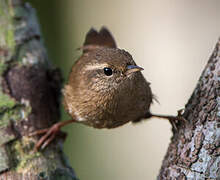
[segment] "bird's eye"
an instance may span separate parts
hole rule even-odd
[[[105,67],[104,70],[105,75],[109,76],[113,75],[111,74],[113,73],[111,68]]]

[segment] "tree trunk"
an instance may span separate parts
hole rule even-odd
[[[185,108],[185,111],[182,116],[187,120],[187,123],[181,122],[177,125],[178,130],[174,130],[172,139],[163,162],[158,178],[158,180],[163,180],[167,179],[176,180],[212,180],[216,179],[220,180],[220,40],[219,40],[202,74],[194,91]]]
[[[49,63],[46,51],[42,43],[42,39],[36,18],[35,12],[30,5],[19,0],[0,0],[0,146],[0,179],[3,180],[35,180],[54,179],[71,180],[76,179],[73,170],[68,164],[62,151],[62,142],[60,141],[53,144],[41,152],[33,153],[33,147],[37,140],[36,137],[28,137],[27,135],[35,130],[48,127],[59,119],[59,102],[61,79],[58,71],[52,68],[51,64]]]

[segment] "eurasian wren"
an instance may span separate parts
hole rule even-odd
[[[152,115],[149,110],[153,97],[149,82],[147,82],[141,72],[142,68],[136,65],[131,55],[127,51],[117,48],[114,40],[111,34],[106,28],[102,28],[99,32],[93,29],[88,32],[82,49],[83,53],[73,66],[69,76],[68,84],[63,88],[64,100],[64,104],[65,108],[71,116],[72,120],[57,123],[48,129],[36,131],[34,134],[46,133],[38,142],[35,147],[36,150],[42,146],[43,148],[49,144],[54,139],[55,135],[61,127],[72,122],[79,122],[95,128],[114,128],[129,122],[138,122],[142,119],[154,116],[172,119],[172,116],[168,116]]]

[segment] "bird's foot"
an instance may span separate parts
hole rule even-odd
[[[183,121],[185,123],[187,123],[187,120],[183,117],[184,109],[181,109],[177,111],[177,116],[171,117],[169,120],[172,125],[173,128],[175,128],[173,129],[177,131],[178,129],[176,125],[178,122]]]
[[[187,123],[187,121],[183,116],[184,109],[179,110],[177,112],[177,116],[162,115],[152,114],[150,112],[148,116],[151,117],[156,117],[160,118],[167,119],[169,120],[171,124],[175,131],[176,130],[178,129],[176,125],[178,122],[182,121],[186,123]]]
[[[177,121],[175,122],[184,121],[186,124],[187,122],[187,120],[183,117],[184,109],[181,109],[177,111],[177,116],[167,116],[167,120],[168,119],[171,121]]]
[[[38,130],[28,135],[30,136],[43,135],[38,141],[35,145],[34,150],[34,152],[38,151],[39,149],[43,149],[49,145],[56,137],[63,137],[61,138],[65,139],[66,135],[67,134],[61,131],[60,130],[60,129],[62,126],[60,122],[55,124],[49,128]]]
[[[31,136],[40,135],[44,134],[36,144],[34,148],[34,150],[35,152],[39,150],[40,148],[43,149],[49,144],[58,136],[65,140],[67,134],[59,130],[64,126],[71,123],[76,122],[75,120],[71,119],[71,120],[60,122],[59,122],[55,124],[49,128],[44,129],[35,131],[28,135]]]

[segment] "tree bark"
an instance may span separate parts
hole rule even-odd
[[[187,120],[187,123],[179,122],[177,125],[178,130],[173,130],[173,135],[161,168],[158,178],[158,180],[163,180],[167,179],[174,180],[212,180],[216,179],[220,180],[220,40],[219,40],[202,74],[194,91],[185,108],[185,111],[182,116]]]
[[[68,164],[62,150],[62,141],[54,143],[43,151],[34,153],[33,148],[37,140],[37,137],[28,137],[27,135],[35,130],[48,127],[59,120],[59,99],[60,93],[61,77],[58,70],[54,69],[48,60],[47,54],[43,44],[34,9],[27,3],[23,3],[22,0],[0,0],[0,146],[0,179],[3,180],[35,180],[54,179],[71,180],[76,179],[73,170]]]

